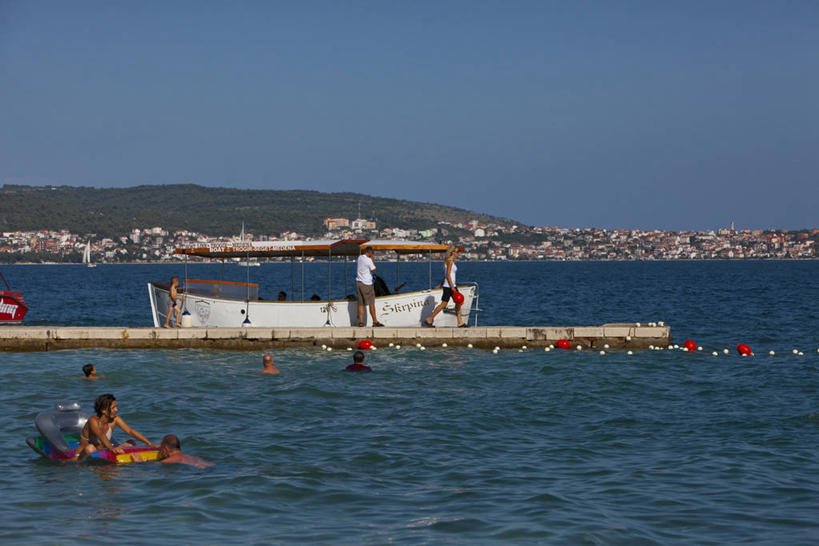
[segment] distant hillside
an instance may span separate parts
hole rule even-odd
[[[475,220],[507,226],[516,222],[441,205],[376,197],[352,193],[328,193],[294,190],[249,190],[204,187],[195,185],[141,186],[128,188],[44,187],[5,185],[0,188],[0,231],[47,229],[65,229],[78,234],[94,233],[110,237],[125,234],[135,228],[159,226],[171,231],[186,229],[214,236],[236,234],[244,221],[246,231],[257,235],[293,231],[315,236],[325,233],[323,221],[327,216],[357,218],[360,204],[361,217],[376,221],[379,228],[388,227],[419,229],[434,227],[439,220],[454,223]]]

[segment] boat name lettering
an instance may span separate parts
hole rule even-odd
[[[429,305],[428,298],[420,298],[404,303],[384,303],[381,309],[381,313],[385,315],[389,315],[393,313],[404,313],[412,311],[414,309],[423,307]]]
[[[12,316],[14,316],[17,311],[18,307],[17,305],[13,304],[2,303],[3,299],[0,299],[0,314],[4,314],[6,313]]]

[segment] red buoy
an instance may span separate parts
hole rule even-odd
[[[373,344],[369,339],[365,339],[360,341],[357,345],[359,349],[364,350],[368,350],[372,348]]]
[[[556,342],[556,346],[561,349],[569,349],[571,348],[571,344],[568,340],[564,339],[561,339]]]
[[[737,350],[740,355],[749,356],[753,356],[753,353],[754,354],[749,346],[745,344],[739,344],[736,346]]]
[[[462,305],[464,301],[464,295],[457,291],[453,291],[452,298],[456,305]]]
[[[696,351],[697,347],[697,345],[694,341],[689,339],[685,341],[684,346],[688,351]]]

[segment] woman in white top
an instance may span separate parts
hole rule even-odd
[[[457,268],[454,260],[460,255],[460,249],[452,244],[447,250],[443,266],[444,271],[443,292],[441,303],[435,308],[430,316],[421,324],[428,327],[432,327],[435,316],[444,309],[447,305],[454,292],[457,292],[456,276]],[[456,302],[455,309],[458,327],[466,327],[461,316],[461,304]]]

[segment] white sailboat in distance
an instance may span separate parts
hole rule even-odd
[[[85,246],[83,254],[82,263],[88,267],[96,267],[96,264],[91,262],[90,247],[90,240]]]

